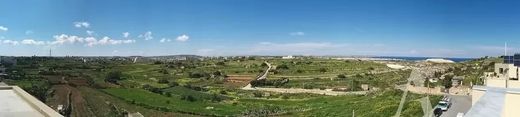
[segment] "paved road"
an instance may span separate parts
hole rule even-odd
[[[471,107],[471,102],[472,104],[471,97],[469,96],[451,95],[450,95],[452,102],[452,106],[440,116],[443,117],[456,117],[457,113],[466,113]]]

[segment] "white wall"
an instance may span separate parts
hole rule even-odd
[[[504,79],[486,79],[486,86],[495,87],[500,87],[505,88],[506,86],[506,80]]]

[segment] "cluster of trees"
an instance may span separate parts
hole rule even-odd
[[[284,78],[280,79],[272,80],[263,79],[259,80],[254,80],[249,83],[254,87],[265,86],[273,86],[278,87],[282,86],[290,81],[288,80],[290,79]]]
[[[108,73],[105,79],[105,82],[107,82],[115,84],[119,84],[118,81],[121,80],[122,80],[122,72],[120,71],[112,71]]]
[[[201,78],[206,77],[206,78],[210,76],[208,73],[200,71],[197,71],[193,72],[189,72],[188,74],[190,78]]]
[[[283,109],[278,106],[270,105],[264,105],[261,107],[249,109],[243,112],[242,115],[244,116],[261,117],[266,117],[275,115],[279,113],[284,113]]]

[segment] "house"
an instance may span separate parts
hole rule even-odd
[[[282,59],[293,59],[295,58],[291,55],[286,56],[282,57]]]
[[[517,108],[520,103],[520,83],[519,78],[520,58],[520,54],[516,54],[513,56],[504,56],[504,63],[495,63],[494,72],[488,72],[484,73],[484,85],[479,85],[473,86],[472,91],[472,105],[471,109],[467,112],[466,116],[471,117],[513,117],[520,116],[520,112]]]

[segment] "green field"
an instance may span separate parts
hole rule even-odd
[[[138,112],[146,116],[350,116],[354,112],[356,116],[366,117],[381,116],[392,116],[396,111],[403,92],[393,88],[397,85],[404,84],[410,73],[410,70],[394,70],[389,68],[384,64],[368,61],[323,59],[319,58],[297,59],[288,60],[282,59],[266,59],[250,58],[171,61],[158,61],[152,60],[134,63],[129,60],[106,59],[92,60],[85,63],[78,58],[54,58],[20,57],[16,66],[9,68],[10,76],[5,80],[12,85],[18,85],[37,97],[45,101],[56,103],[55,98],[47,98],[58,94],[63,87],[78,91],[76,95],[80,96],[73,99],[83,109],[74,113],[86,112],[85,116],[121,116],[127,113]],[[378,89],[365,95],[328,96],[319,94],[301,93],[294,94],[245,90],[239,89],[248,83],[267,68],[266,61],[272,64],[274,68],[269,71],[267,82],[271,82],[275,84],[266,84],[261,87],[281,88],[326,89],[347,88],[351,91],[361,91],[361,85],[367,85],[372,89]],[[417,94],[409,94],[401,116],[412,117],[421,116],[423,113],[419,99],[426,96]],[[232,81],[228,81],[230,75],[233,79],[244,75],[245,80],[236,84]],[[431,99],[434,103],[440,98],[434,95]],[[282,79],[288,79],[287,83],[279,83]],[[462,66],[466,66],[473,63],[456,64]]]

